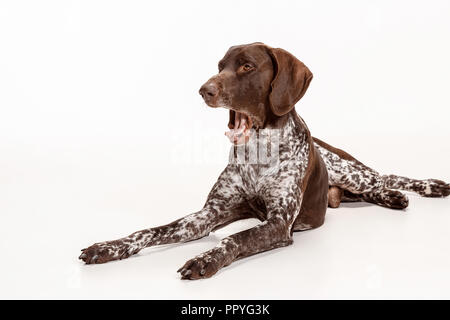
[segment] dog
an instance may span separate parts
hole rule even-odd
[[[450,184],[435,179],[419,180],[393,175],[381,175],[347,153],[311,136],[307,126],[295,109],[295,104],[303,97],[313,77],[311,71],[300,61],[287,51],[258,42],[231,47],[218,64],[219,73],[208,80],[201,88],[199,92],[208,106],[215,108],[221,107],[229,109],[228,137],[232,143],[229,163],[213,186],[202,209],[166,225],[142,230],[117,240],[96,243],[83,250],[79,258],[87,264],[97,264],[129,257],[147,247],[196,240],[239,219],[256,218],[262,222],[250,229],[226,237],[215,247],[186,262],[178,271],[183,279],[201,279],[210,277],[235,260],[293,243],[293,232],[313,229],[323,225],[327,208],[338,208],[341,202],[352,201],[364,201],[394,209],[405,209],[408,205],[408,197],[396,189],[415,192],[426,197],[447,197],[450,192]]]

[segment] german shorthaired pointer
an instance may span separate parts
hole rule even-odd
[[[382,175],[358,161],[347,153],[311,136],[306,125],[296,112],[294,106],[304,95],[313,77],[309,69],[291,54],[282,49],[270,47],[261,43],[231,47],[219,64],[219,73],[207,81],[200,89],[200,93],[207,105],[214,108],[223,107],[230,110],[229,127],[230,131],[226,134],[234,144],[231,149],[230,163],[221,174],[210,192],[202,209],[166,225],[139,231],[121,239],[97,243],[83,250],[80,258],[87,264],[101,263],[126,258],[150,246],[195,240],[206,236],[211,232],[240,219],[257,218],[263,221],[255,227],[223,238],[218,245],[186,262],[178,271],[183,279],[199,279],[211,277],[220,269],[241,258],[275,248],[290,245],[293,241],[293,232],[317,228],[323,224],[327,206],[337,208],[343,201],[365,201],[394,209],[402,209],[408,207],[408,198],[396,189],[412,191],[426,197],[447,197],[450,192],[450,184],[434,179],[418,180],[392,175]],[[259,155],[270,154],[269,161],[260,161]],[[257,157],[251,161],[252,149]]]

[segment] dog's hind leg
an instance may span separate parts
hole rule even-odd
[[[408,207],[408,200],[407,196],[398,191],[390,190],[397,189],[415,192],[426,197],[447,197],[450,193],[450,185],[440,180],[435,179],[419,180],[393,175],[381,175],[376,171],[366,166],[342,150],[333,147],[323,142],[318,139],[314,138],[317,147],[327,167],[329,178],[329,186],[328,201],[329,207],[336,208],[342,202],[349,202],[364,201],[390,208],[397,209],[402,209]]]
[[[403,209],[407,207],[409,203],[407,196],[399,191],[391,189],[396,189],[414,192],[425,197],[445,197],[449,195],[450,191],[450,185],[440,180],[434,179],[420,180],[401,177],[394,175],[387,176],[382,176],[384,183],[384,188],[379,190],[375,190],[371,192],[359,194],[354,194],[345,190],[343,196],[352,199],[357,199],[359,198],[364,201],[372,203],[389,208],[396,209]]]
[[[385,187],[391,189],[398,189],[417,193],[422,196],[427,197],[447,197],[450,193],[450,184],[446,183],[443,181],[435,179],[418,180],[394,175],[382,176],[385,181]]]
[[[341,157],[337,154],[320,146],[319,150],[324,158],[328,170],[330,187],[328,194],[328,206],[334,208],[338,208],[341,202],[356,202],[363,201],[394,209],[403,209],[407,207],[409,202],[407,196],[398,191],[392,190],[386,187],[387,177],[382,175],[353,158],[347,158]],[[393,179],[388,181],[397,181]]]
[[[377,190],[372,192],[366,193],[361,194],[364,201],[382,206],[393,209],[403,209],[407,207],[409,203],[409,201],[406,195],[396,190],[382,189],[384,190]]]
[[[318,139],[314,138],[316,146],[325,163],[328,173],[330,189],[328,194],[332,196],[338,196],[340,189],[349,191],[355,194],[359,194],[372,192],[376,190],[380,190],[384,189],[384,179],[378,172],[365,165],[345,152],[341,150],[328,145]]]
[[[379,205],[385,207],[393,209],[403,209],[407,207],[409,203],[407,196],[399,191],[387,189],[383,189],[379,190],[375,190],[367,193],[355,194],[348,191],[344,190],[341,202],[354,202],[363,201]]]

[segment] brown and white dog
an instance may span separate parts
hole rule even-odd
[[[309,69],[291,54],[282,49],[269,47],[261,42],[231,47],[219,63],[219,73],[211,78],[201,87],[200,93],[209,107],[223,107],[230,110],[229,126],[230,130],[227,135],[233,143],[229,164],[221,174],[212,189],[202,209],[166,225],[138,231],[121,239],[97,243],[83,250],[79,258],[88,264],[101,263],[126,258],[150,246],[195,240],[206,236],[211,232],[234,221],[251,217],[260,219],[261,223],[253,228],[226,237],[215,247],[186,262],[178,271],[183,279],[198,279],[211,277],[220,269],[238,259],[271,249],[292,244],[293,232],[317,228],[323,224],[327,206],[336,208],[344,201],[365,201],[395,209],[402,209],[408,207],[408,197],[395,189],[412,191],[426,197],[444,197],[450,194],[450,184],[434,179],[418,180],[392,175],[381,175],[343,151],[312,137],[306,125],[296,112],[294,106],[304,95],[313,77]]]

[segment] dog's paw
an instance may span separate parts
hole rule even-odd
[[[384,205],[389,208],[394,209],[403,209],[407,208],[409,204],[409,200],[407,196],[404,194],[398,191],[394,190],[388,190],[390,191],[385,190],[383,195],[384,201]]]
[[[81,250],[82,252],[79,259],[84,261],[87,264],[96,264],[105,263],[110,261],[128,258],[130,256],[139,252],[139,249],[123,240],[115,240],[113,241],[109,241],[97,243],[87,248]]]
[[[418,192],[421,195],[425,197],[447,197],[450,193],[450,184],[447,183],[443,181],[435,179],[429,179],[423,181],[423,184]]]
[[[218,261],[214,258],[213,253],[209,252],[198,256],[186,262],[184,266],[180,268],[177,272],[181,273],[181,279],[186,280],[192,280],[203,279],[208,278],[214,275],[221,267]]]
[[[409,204],[409,200],[407,196],[399,191],[387,189],[379,190],[373,192],[362,194],[363,199],[368,202],[372,203],[392,209],[405,209]]]

